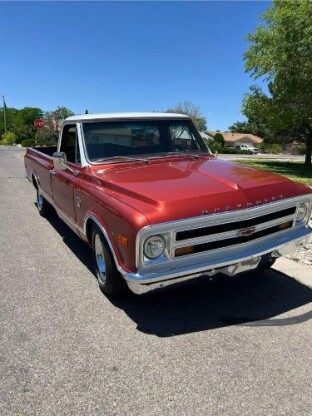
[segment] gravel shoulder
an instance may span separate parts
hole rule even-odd
[[[308,244],[303,248],[302,249],[295,252],[290,255],[286,256],[289,260],[292,260],[298,263],[301,263],[308,266],[311,266],[311,276],[312,274],[312,237],[310,237]],[[312,217],[309,223],[309,226],[312,227]]]

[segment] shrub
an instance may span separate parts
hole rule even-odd
[[[252,151],[248,150],[243,150],[239,148],[235,148],[231,147],[232,148],[227,147],[223,147],[220,143],[211,140],[208,142],[207,140],[206,143],[212,153],[227,154],[244,154],[249,155],[253,154]]]
[[[269,145],[268,145],[266,149],[267,153],[278,154],[282,153],[282,149],[281,145],[277,144],[271,144]]]
[[[252,151],[250,150],[243,149],[243,150],[239,148],[227,147],[225,147],[220,150],[220,153],[229,154],[252,154]]]
[[[259,143],[257,146],[259,149],[261,153],[266,153],[267,151],[267,146],[266,144],[262,142],[263,143]]]
[[[296,154],[301,155],[305,155],[306,151],[306,146],[302,144],[303,145],[298,145],[293,147],[293,153]]]
[[[35,136],[36,142],[40,143],[44,143],[49,142],[49,143],[54,141],[55,143],[59,140],[58,139],[59,134],[56,132],[48,130],[41,129],[36,131]]]
[[[35,144],[35,140],[33,139],[26,139],[21,142],[22,147],[30,147],[34,145]]]
[[[57,143],[55,141],[51,140],[49,141],[41,141],[35,142],[35,146],[50,147],[52,146],[55,147],[57,146]]]
[[[8,131],[10,132],[5,133],[2,137],[2,139],[1,144],[6,145],[11,145],[15,143],[16,143],[16,137],[15,133]]]
[[[224,138],[222,134],[218,132],[218,133],[215,134],[213,138],[215,142],[219,144],[223,149],[224,146],[224,142],[225,144]]]
[[[212,153],[217,153],[215,152],[221,153],[223,148],[222,147],[220,143],[213,141],[209,141],[209,142],[208,146]]]

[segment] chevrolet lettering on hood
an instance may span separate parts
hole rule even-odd
[[[159,113],[117,113],[113,114],[89,114],[71,117],[64,121],[57,146],[49,148],[28,148],[25,155],[26,176],[34,186],[39,214],[44,217],[56,214],[82,239],[91,246],[95,273],[101,290],[109,296],[116,296],[129,289],[137,295],[201,277],[222,274],[231,276],[247,270],[257,272],[271,266],[277,257],[285,255],[305,245],[311,233],[308,222],[311,215],[312,201],[311,189],[279,175],[224,161],[212,155],[189,117],[181,114]]]
[[[234,206],[227,205],[224,209],[220,208],[214,208],[213,213],[218,213],[224,211],[229,211],[233,209],[239,209],[243,207],[243,206],[244,205],[239,203]],[[255,205],[256,205],[259,205],[267,203],[271,201],[275,201],[277,198],[279,199],[283,199],[283,195],[279,195],[278,197],[273,196],[269,199],[265,198],[263,201],[259,200],[256,201]],[[203,214],[201,215],[205,215],[209,214],[209,210],[205,209],[202,209],[201,213]],[[254,204],[251,202],[247,202],[246,205],[247,208],[254,206]]]

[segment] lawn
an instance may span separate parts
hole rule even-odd
[[[304,163],[288,161],[262,160],[252,160],[240,159],[233,162],[241,164],[280,174],[287,177],[292,180],[305,184],[312,186],[312,166],[308,166],[304,165]]]

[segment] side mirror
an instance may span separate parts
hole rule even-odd
[[[66,170],[67,168],[67,164],[66,166],[67,161],[66,154],[63,152],[55,152],[53,155],[53,165],[55,170]]]
[[[56,171],[62,171],[66,170],[70,171],[73,175],[78,176],[79,174],[79,170],[72,169],[71,167],[67,165],[67,158],[65,153],[63,152],[56,152],[54,153],[53,154],[53,169]]]

